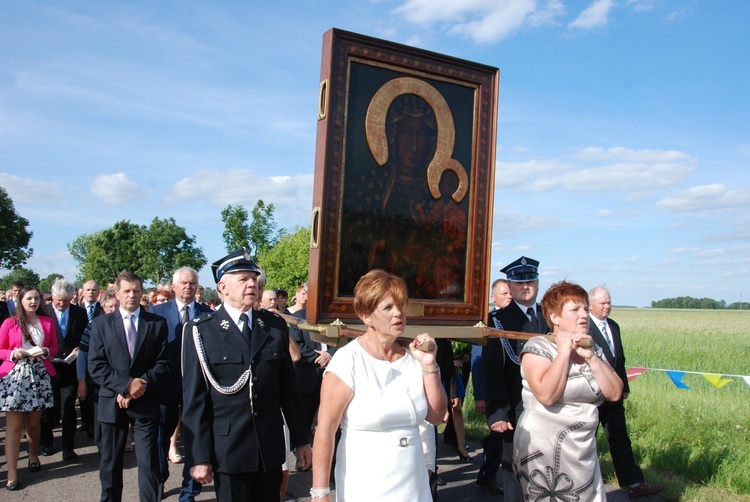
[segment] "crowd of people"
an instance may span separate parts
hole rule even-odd
[[[306,317],[307,284],[299,285],[289,306],[287,291],[265,288],[265,274],[242,249],[211,264],[220,303],[205,304],[197,272],[185,266],[174,272],[171,282],[144,292],[143,281],[132,272],[124,271],[102,291],[96,281],[86,281],[79,289],[61,277],[51,287],[49,303],[37,286],[14,283],[0,303],[0,409],[6,416],[7,491],[20,490],[18,462],[22,433],[26,433],[30,473],[42,470],[40,457],[53,454],[53,428],[60,424],[63,461],[76,461],[75,434],[78,429],[93,437],[100,454],[101,501],[123,499],[123,461],[125,452],[134,448],[138,467],[138,495],[141,501],[161,500],[171,464],[183,464],[180,502],[193,500],[212,482],[219,501],[283,501],[289,476],[288,452],[294,449],[298,470],[313,469],[311,499],[328,502],[334,482],[337,500],[436,500],[440,480],[436,463],[436,425],[447,422],[444,439],[454,445],[460,461],[474,462],[465,445],[462,408],[470,373],[477,411],[486,415],[488,427],[476,483],[507,500],[606,500],[596,449],[596,431],[601,424],[608,440],[617,479],[632,498],[659,493],[661,486],[648,484],[635,460],[627,430],[623,401],[629,393],[619,326],[609,318],[612,298],[603,286],[588,291],[566,280],[551,286],[539,303],[538,261],[523,256],[501,270],[507,276],[492,283],[489,328],[531,333],[528,341],[491,337],[483,348],[433,338],[426,332],[404,343],[408,294],[405,280],[382,270],[370,270],[355,285],[353,306],[366,331],[339,350],[321,344],[295,325]],[[182,436],[184,457],[177,447]]]

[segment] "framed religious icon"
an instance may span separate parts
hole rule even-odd
[[[352,306],[354,288],[360,277],[373,268],[382,268],[405,279],[409,295],[408,322],[413,325],[469,325],[487,319],[499,69],[332,28],[324,35],[316,148],[307,322],[356,321]]]

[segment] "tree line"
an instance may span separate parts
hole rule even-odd
[[[126,220],[119,221],[110,227],[77,237],[66,245],[78,268],[77,282],[93,279],[102,284],[114,279],[121,270],[130,270],[154,285],[171,280],[172,272],[183,265],[199,270],[207,264],[203,249],[197,245],[195,236],[188,235],[187,230],[170,217],[165,219],[154,218],[149,225],[138,225]],[[290,231],[278,228],[274,218],[275,207],[259,199],[250,215],[243,206],[228,206],[220,213],[225,227],[222,237],[228,253],[243,246],[267,273],[267,287],[285,289],[293,293],[298,285],[308,280],[309,229],[298,227]],[[61,274],[53,273],[42,279],[35,271],[22,267],[34,253],[28,246],[32,235],[27,229],[29,222],[17,213],[7,192],[0,186],[0,233],[3,237],[0,247],[0,268],[10,269],[9,273],[0,278],[0,288],[8,289],[13,282],[38,285],[44,293]]]
[[[748,310],[750,307],[750,303],[746,302],[736,302],[729,304],[724,300],[716,300],[709,298],[696,298],[688,296],[683,297],[669,298],[651,302],[651,308],[658,308],[693,309],[713,309]]]

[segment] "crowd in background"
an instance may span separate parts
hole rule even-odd
[[[538,262],[522,257],[503,269],[508,279],[495,281],[490,292],[493,305],[487,324],[493,328],[542,334],[552,331],[556,339],[535,338],[528,342],[493,338],[484,347],[425,336],[414,343],[437,342],[431,353],[402,347],[395,340],[405,323],[406,288],[396,276],[376,277],[355,292],[355,300],[382,283],[389,285],[357,312],[368,331],[357,341],[360,352],[344,351],[336,358],[336,349],[319,343],[289,320],[281,322],[281,332],[288,332],[288,348],[283,348],[291,363],[299,404],[294,417],[284,415],[286,452],[317,440],[321,446],[313,450],[317,465],[311,492],[313,498],[326,500],[335,474],[338,500],[360,499],[362,486],[355,467],[366,460],[353,452],[371,452],[381,441],[379,434],[367,440],[351,431],[389,429],[389,422],[368,422],[379,410],[393,420],[403,409],[384,413],[373,396],[389,396],[389,376],[376,377],[379,361],[395,364],[415,364],[416,389],[429,395],[422,419],[395,426],[396,443],[420,445],[419,453],[391,465],[387,456],[377,460],[408,474],[409,483],[383,485],[381,498],[394,500],[414,492],[414,500],[436,499],[440,479],[435,459],[435,424],[445,423],[444,441],[454,446],[460,462],[474,462],[466,446],[462,405],[472,377],[476,410],[487,415],[488,430],[476,483],[509,500],[571,492],[590,500],[605,500],[594,438],[601,424],[609,441],[617,476],[632,498],[660,492],[661,486],[647,484],[633,457],[622,404],[628,392],[619,326],[608,317],[612,304],[607,290],[600,287],[588,291],[564,281],[553,286],[538,304]],[[195,270],[181,267],[170,281],[144,291],[141,280],[130,273],[100,288],[96,281],[87,281],[78,288],[62,278],[55,281],[50,292],[40,292],[37,287],[14,283],[0,302],[0,378],[0,409],[6,413],[7,490],[20,489],[17,461],[22,431],[26,431],[30,473],[41,471],[40,457],[54,454],[53,428],[61,425],[62,460],[76,461],[75,431],[81,431],[94,438],[102,457],[102,500],[120,500],[122,493],[122,452],[138,450],[140,500],[158,500],[171,464],[184,464],[181,501],[194,500],[204,485],[215,480],[219,494],[219,472],[197,470],[196,452],[178,450],[183,407],[182,357],[183,328],[210,327],[222,299],[206,301]],[[153,370],[154,380],[131,378],[123,395],[106,392],[102,386],[112,372],[102,336],[107,328],[100,315],[141,312],[135,323],[154,323],[155,343],[164,343],[143,375]],[[248,258],[240,256],[215,263],[214,274],[218,284],[244,276],[257,287],[257,300],[251,306],[257,324],[276,323],[265,313],[289,315],[301,321],[306,318],[307,285],[302,283],[291,298],[283,289],[265,289],[265,274]],[[126,419],[102,417],[100,401],[115,400],[114,411],[126,413]],[[224,500],[236,500],[240,484],[232,477],[225,478]],[[151,398],[157,415],[142,422],[135,411]],[[563,490],[545,472],[553,456],[558,455],[553,476],[571,481]],[[277,492],[283,501],[290,469],[280,466]],[[355,383],[364,398],[365,415],[353,408]],[[385,385],[365,392],[368,383],[357,380],[363,373]],[[228,296],[225,311],[244,305],[241,293],[235,303]],[[412,466],[425,462],[424,477],[414,477]],[[297,468],[309,468],[309,459],[300,453]],[[129,346],[128,364],[135,364],[134,347]],[[141,480],[141,469],[152,473],[151,481]],[[123,286],[134,285],[132,295],[125,297]],[[198,437],[182,441],[188,451]],[[226,319],[214,328],[227,332]],[[224,291],[233,296],[237,291],[224,284]],[[129,311],[120,304],[123,299],[132,304]],[[370,416],[347,433],[347,427]],[[436,374],[438,387],[428,387]],[[358,368],[365,353],[366,369]],[[249,409],[259,409],[251,397]],[[238,334],[244,330],[240,315]]]

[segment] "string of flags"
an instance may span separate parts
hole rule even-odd
[[[669,378],[678,389],[689,390],[691,388],[682,381],[686,374],[697,374],[702,376],[716,388],[720,388],[730,383],[736,378],[742,378],[747,385],[750,385],[750,376],[740,375],[732,375],[708,373],[691,371],[674,370],[657,368],[633,367],[627,368],[627,377],[629,382],[648,371],[659,371],[666,372]]]

